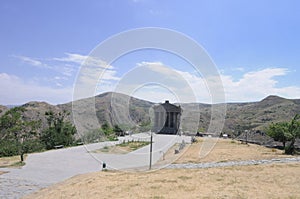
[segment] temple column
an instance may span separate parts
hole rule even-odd
[[[173,123],[173,128],[177,129],[176,128],[176,112],[174,112],[172,113],[173,117],[172,115]]]
[[[171,116],[171,112],[168,112],[168,126],[170,129],[171,125],[171,118],[172,120]]]
[[[160,112],[158,112],[158,130],[161,130],[162,126],[162,113]]]

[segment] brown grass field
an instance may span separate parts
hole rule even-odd
[[[278,164],[242,166],[237,166],[218,168],[194,169],[163,169],[151,172],[145,172],[129,173],[118,171],[113,171],[99,172],[79,175],[30,195],[25,198],[127,198],[230,198],[300,198],[300,163],[290,163],[282,164]],[[266,148],[261,146],[240,144],[239,142],[228,140],[220,140],[208,156],[201,159],[197,156],[202,143],[201,139],[198,143],[192,144],[176,162],[178,163],[191,162],[213,162],[238,160],[261,159],[266,159],[284,157],[291,157],[282,154],[282,151]],[[171,156],[171,151],[166,156]]]
[[[288,155],[284,155],[282,150],[268,148],[253,144],[241,144],[241,142],[235,140],[225,139],[219,139],[217,143],[214,147],[212,151],[206,156],[202,158],[199,155],[203,141],[203,139],[198,139],[198,142],[188,147],[184,154],[180,154],[180,157],[174,163],[186,163],[191,162],[195,163],[202,162],[220,162],[231,161],[254,160],[278,158],[292,157]]]
[[[11,157],[1,157],[0,160],[0,168],[11,167],[20,167],[24,165],[26,163],[21,163],[20,160],[20,156],[13,156]],[[26,160],[27,155],[25,155],[24,157]]]

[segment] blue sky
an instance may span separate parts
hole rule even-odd
[[[182,33],[190,37],[203,46],[215,63],[220,73],[225,92],[226,101],[230,102],[257,101],[271,94],[291,98],[300,98],[299,64],[300,60],[300,2],[296,0],[292,1],[233,1],[229,0],[209,1],[177,1],[119,0],[113,1],[95,0],[88,1],[54,0],[48,1],[30,0],[26,1],[2,0],[0,6],[0,104],[21,104],[30,101],[44,101],[54,104],[72,101],[73,86],[81,64],[98,44],[111,36],[127,30],[145,27],[158,27],[171,29]],[[166,66],[177,71],[195,90],[198,102],[209,102],[209,96],[196,88],[205,88],[203,81],[206,81],[200,76],[195,76],[188,63],[169,53],[157,51],[146,50],[139,52],[134,52],[124,56],[112,63],[105,80],[106,85],[97,90],[97,93],[113,90],[118,82],[125,74],[136,66],[145,65],[151,70],[151,66],[160,67]],[[143,92],[136,93],[137,97],[153,101],[164,101],[160,98],[173,98],[162,88],[159,96],[154,96],[150,88],[145,88]]]

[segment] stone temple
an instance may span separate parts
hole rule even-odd
[[[154,113],[154,123],[152,131],[159,134],[177,134],[179,131],[180,123],[180,119],[182,111],[181,107],[173,104],[170,104],[168,100],[162,104],[156,105],[153,107]]]

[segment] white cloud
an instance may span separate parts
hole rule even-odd
[[[154,85],[148,84],[150,85],[144,85],[144,86],[137,89],[132,93],[131,92],[131,96],[153,102],[160,103],[164,102],[164,100],[169,100],[171,103],[180,102],[179,96],[178,96],[169,89],[162,87],[159,85]]]
[[[188,102],[195,101],[193,96],[187,91],[192,90],[198,102],[212,103],[213,102],[222,102],[222,95],[219,94],[223,92],[225,93],[225,101],[230,102],[242,102],[257,101],[269,95],[277,95],[288,98],[300,98],[300,87],[292,86],[279,87],[275,77],[280,76],[285,76],[289,71],[285,68],[267,68],[256,71],[246,72],[241,78],[236,81],[234,81],[232,76],[226,75],[220,75],[220,77],[208,77],[204,78],[191,73],[173,69],[159,62],[144,62],[137,64],[137,68],[122,78],[119,83],[122,84],[119,90],[124,93],[130,94],[133,90],[138,89],[137,97],[149,100],[157,101],[161,101],[168,97],[174,99],[174,93],[181,98],[181,102]],[[159,83],[155,86],[160,86],[167,89],[156,90],[153,93],[149,87],[145,82]],[[211,97],[213,93],[216,98],[212,101]],[[138,70],[140,66],[143,70]],[[217,79],[220,78],[221,82]],[[142,89],[138,87],[144,87]]]
[[[37,92],[28,93],[28,95],[24,95],[24,101],[20,96],[18,101],[8,96],[5,97],[12,101],[5,100],[9,103],[25,102],[26,100],[41,99],[49,100],[54,103],[59,102],[63,99],[65,95],[53,95],[49,94],[59,92],[65,88],[65,83],[69,84],[72,77],[75,77],[75,72],[79,70],[81,71],[77,74],[77,80],[75,86],[76,90],[79,87],[81,98],[88,97],[95,94],[100,91],[106,91],[113,88],[112,84],[120,78],[117,76],[117,72],[114,67],[101,60],[100,58],[85,55],[70,53],[64,53],[67,55],[60,58],[38,59],[22,56],[14,56],[29,65],[52,71],[51,73],[43,72],[45,73],[38,72],[43,75],[30,77],[35,83],[22,81],[19,77],[3,74],[2,77],[3,85],[9,85],[8,88],[17,87],[18,93],[22,93],[25,90],[36,90]],[[43,89],[49,91],[44,97],[40,97]],[[47,82],[49,87],[40,86],[40,82]],[[15,79],[15,83],[8,84],[13,79]],[[48,75],[53,73],[52,77]],[[6,88],[2,86],[3,91]],[[25,89],[26,85],[29,87]],[[55,86],[58,88],[51,88]],[[52,72],[61,73],[57,74]],[[30,97],[31,94],[34,97]],[[14,96],[15,94],[10,93]]]
[[[76,70],[75,68],[79,68],[75,66],[65,63],[62,65],[51,62],[56,58],[50,60],[33,58],[26,56],[13,55],[13,57],[14,57],[20,60],[25,63],[38,68],[54,71],[68,77],[72,76]]]
[[[80,65],[83,64],[87,66],[95,66],[108,69],[113,69],[113,67],[112,66],[108,64],[104,61],[96,57],[89,56],[87,55],[83,55],[71,53],[64,53],[68,56],[60,58],[53,58],[53,60],[58,61],[64,62],[68,62],[75,63]]]
[[[13,57],[17,58],[26,63],[34,66],[39,66],[39,67],[43,66],[47,66],[46,65],[42,63],[42,62],[35,58],[32,58],[27,56],[13,55]]]
[[[67,62],[71,62],[79,64],[82,64],[83,62],[87,57],[88,56],[78,54],[68,53],[64,53],[68,56],[59,58],[54,58],[52,59],[56,61]]]
[[[122,76],[116,87],[116,92],[124,93],[130,95],[134,95],[138,90],[138,97],[152,101],[157,101],[160,97],[160,101],[164,100],[168,97],[169,99],[173,99],[177,98],[178,102],[197,101],[191,88],[181,74],[177,71],[159,62],[142,62],[137,64],[137,67],[131,70]],[[150,92],[151,85],[162,89],[156,89],[155,92]]]
[[[232,69],[233,71],[237,71],[244,72],[246,70],[242,67],[237,67]]]
[[[294,86],[281,87],[277,87],[278,82],[274,78],[278,76],[285,76],[289,71],[285,68],[268,68],[257,71],[249,72],[244,74],[242,78],[237,81],[233,81],[233,77],[223,75],[221,76],[225,90],[227,101],[256,101],[261,99],[269,95],[277,95],[288,98],[300,98],[300,87]]]
[[[80,99],[90,97],[95,95],[99,93],[110,91],[114,88],[115,84],[119,79],[116,75],[117,72],[114,70],[106,70],[102,68],[98,67],[82,67],[77,77],[76,83],[74,85],[75,92],[73,93],[75,94],[74,98],[76,99]]]
[[[0,104],[22,104],[26,103],[30,101],[45,101],[54,104],[60,103],[64,103],[68,102],[72,100],[72,88],[53,88],[45,86],[41,86],[33,82],[28,82],[23,80],[16,76],[4,73],[0,73]]]
[[[285,76],[289,71],[285,68],[266,68],[261,70],[256,71],[252,71],[244,74],[238,81],[234,81],[232,76],[226,75],[220,75],[224,89],[225,95],[225,100],[228,102],[241,102],[258,101],[264,98],[269,95],[276,95],[281,96],[287,98],[300,98],[300,87],[294,86],[278,87],[278,81],[275,80],[275,77],[280,76]],[[221,89],[220,85],[212,85],[213,90],[208,90],[207,83],[210,79],[204,79],[187,72],[178,71],[189,83],[192,88],[196,94],[198,100],[203,102],[210,103],[211,101],[211,92],[219,93],[218,89]]]
[[[93,59],[84,63],[93,63],[82,68],[79,74],[76,87],[81,92],[74,98],[82,98],[92,96],[102,92],[115,91],[135,96],[144,99],[156,102],[160,102],[167,99],[179,102],[197,102],[211,103],[211,92],[220,93],[219,86],[216,82],[213,76],[206,79],[196,74],[178,70],[169,67],[160,62],[142,62],[137,64],[137,67],[128,72],[121,78],[117,76],[117,72],[112,65],[106,69],[98,65],[105,66],[105,62]],[[300,98],[300,86],[288,86],[280,87],[276,77],[281,76],[285,76],[290,72],[285,68],[266,68],[260,70],[244,73],[240,79],[236,80],[233,76],[221,74],[220,77],[222,81],[227,102],[240,102],[257,101],[269,95],[277,95],[288,98]],[[56,75],[52,77],[39,77],[49,79],[56,84],[56,88],[49,86],[42,86],[38,84],[39,80],[37,79],[32,82],[25,81],[19,77],[0,72],[0,104],[19,104],[34,100],[43,101],[47,101],[51,103],[64,103],[72,100],[73,88],[64,86],[63,81],[68,80],[69,76],[74,74],[75,68],[67,63],[63,63],[66,64],[65,68],[61,67],[60,70],[64,75]],[[75,64],[82,63],[87,57],[83,55],[69,53],[66,58],[60,58],[60,62],[69,62]],[[22,57],[28,63],[43,66],[43,63],[33,59]],[[212,91],[208,90],[207,82],[209,82]]]

